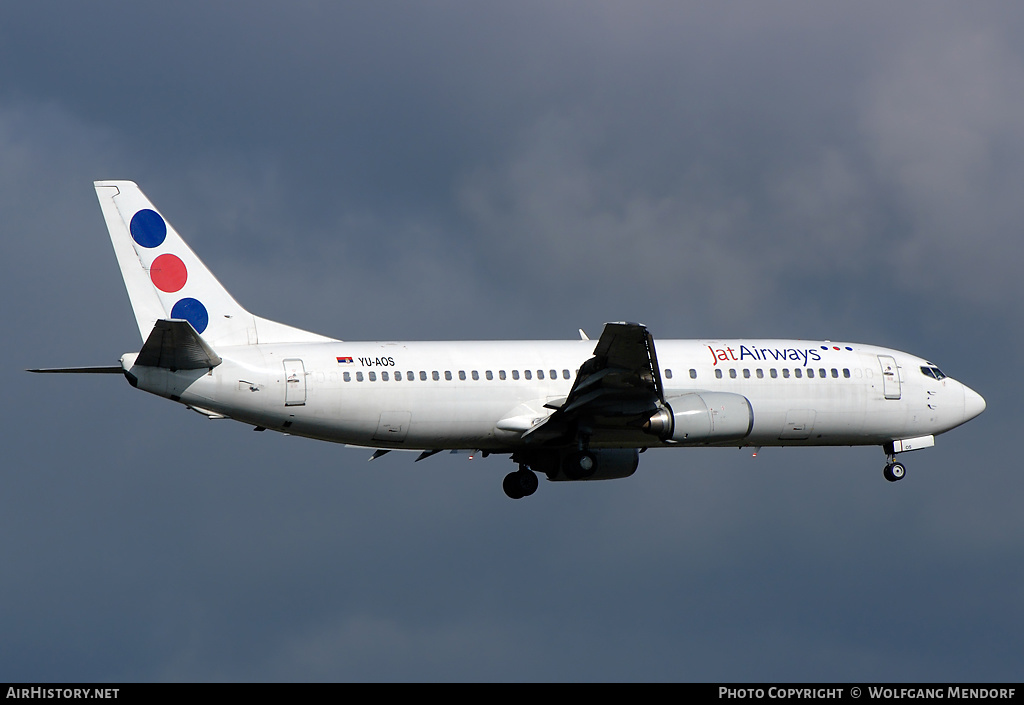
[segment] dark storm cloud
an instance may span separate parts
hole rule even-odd
[[[1017,678],[1023,624],[1015,437],[1021,421],[1012,369],[1022,350],[1019,283],[1024,59],[1018,44],[1022,14],[999,4],[826,7],[808,3],[738,4],[245,4],[50,4],[5,7],[0,24],[0,265],[7,331],[2,576],[4,638],[0,674],[8,680],[180,679],[921,680]],[[928,355],[988,398],[986,415],[911,458],[908,480],[888,487],[878,449],[648,452],[636,477],[618,482],[544,486],[529,502],[509,502],[497,487],[508,462],[439,456],[415,465],[397,452],[368,465],[367,453],[212,422],[131,389],[119,378],[39,379],[19,371],[34,365],[109,364],[140,343],[90,184],[98,178],[134,178],[242,303],[257,313],[343,338],[570,338],[579,325],[595,336],[606,319],[642,320],[659,336],[748,335],[853,338]]]

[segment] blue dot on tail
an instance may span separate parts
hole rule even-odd
[[[208,325],[209,321],[209,316],[206,307],[199,301],[193,298],[184,298],[176,302],[171,311],[171,318],[176,319],[181,319],[189,321],[197,332],[202,334]]]
[[[162,244],[166,236],[167,230],[166,223],[160,215],[151,209],[144,209],[137,212],[132,218],[130,224],[130,231],[133,238],[141,247],[154,248]]]

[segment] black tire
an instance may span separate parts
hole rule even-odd
[[[597,459],[592,453],[585,451],[569,453],[566,457],[563,466],[563,471],[566,477],[570,480],[582,480],[592,476],[597,471]]]
[[[524,467],[517,471],[509,473],[503,480],[503,489],[506,495],[512,499],[520,499],[531,495],[536,492],[539,485],[539,481],[536,474],[527,468]]]
[[[535,493],[539,485],[539,480],[536,474],[528,468],[522,468],[516,474],[519,482],[523,497],[530,496]]]
[[[503,481],[503,489],[506,495],[511,499],[520,499],[525,496],[522,489],[522,485],[519,476],[519,471],[508,473]]]
[[[901,463],[896,462],[886,465],[883,471],[883,475],[888,482],[895,482],[901,480],[905,475],[906,471],[904,466]]]

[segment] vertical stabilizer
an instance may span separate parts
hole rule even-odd
[[[201,337],[215,347],[275,342],[301,342],[330,340],[324,337],[265,320],[252,315],[239,305],[182,239],[177,232],[132,181],[97,181],[94,185],[142,338],[147,339],[159,319],[187,320]]]

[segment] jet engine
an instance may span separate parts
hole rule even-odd
[[[753,425],[753,411],[748,399],[740,394],[721,392],[703,392],[686,394],[668,399],[666,407],[656,412],[644,426],[645,431],[663,440],[689,444],[712,443],[742,439],[749,435]]]
[[[631,448],[625,449],[551,450],[532,453],[527,456],[514,456],[513,460],[523,462],[535,471],[544,473],[550,481],[570,481],[615,479],[629,477],[636,471],[639,463],[639,450]]]

